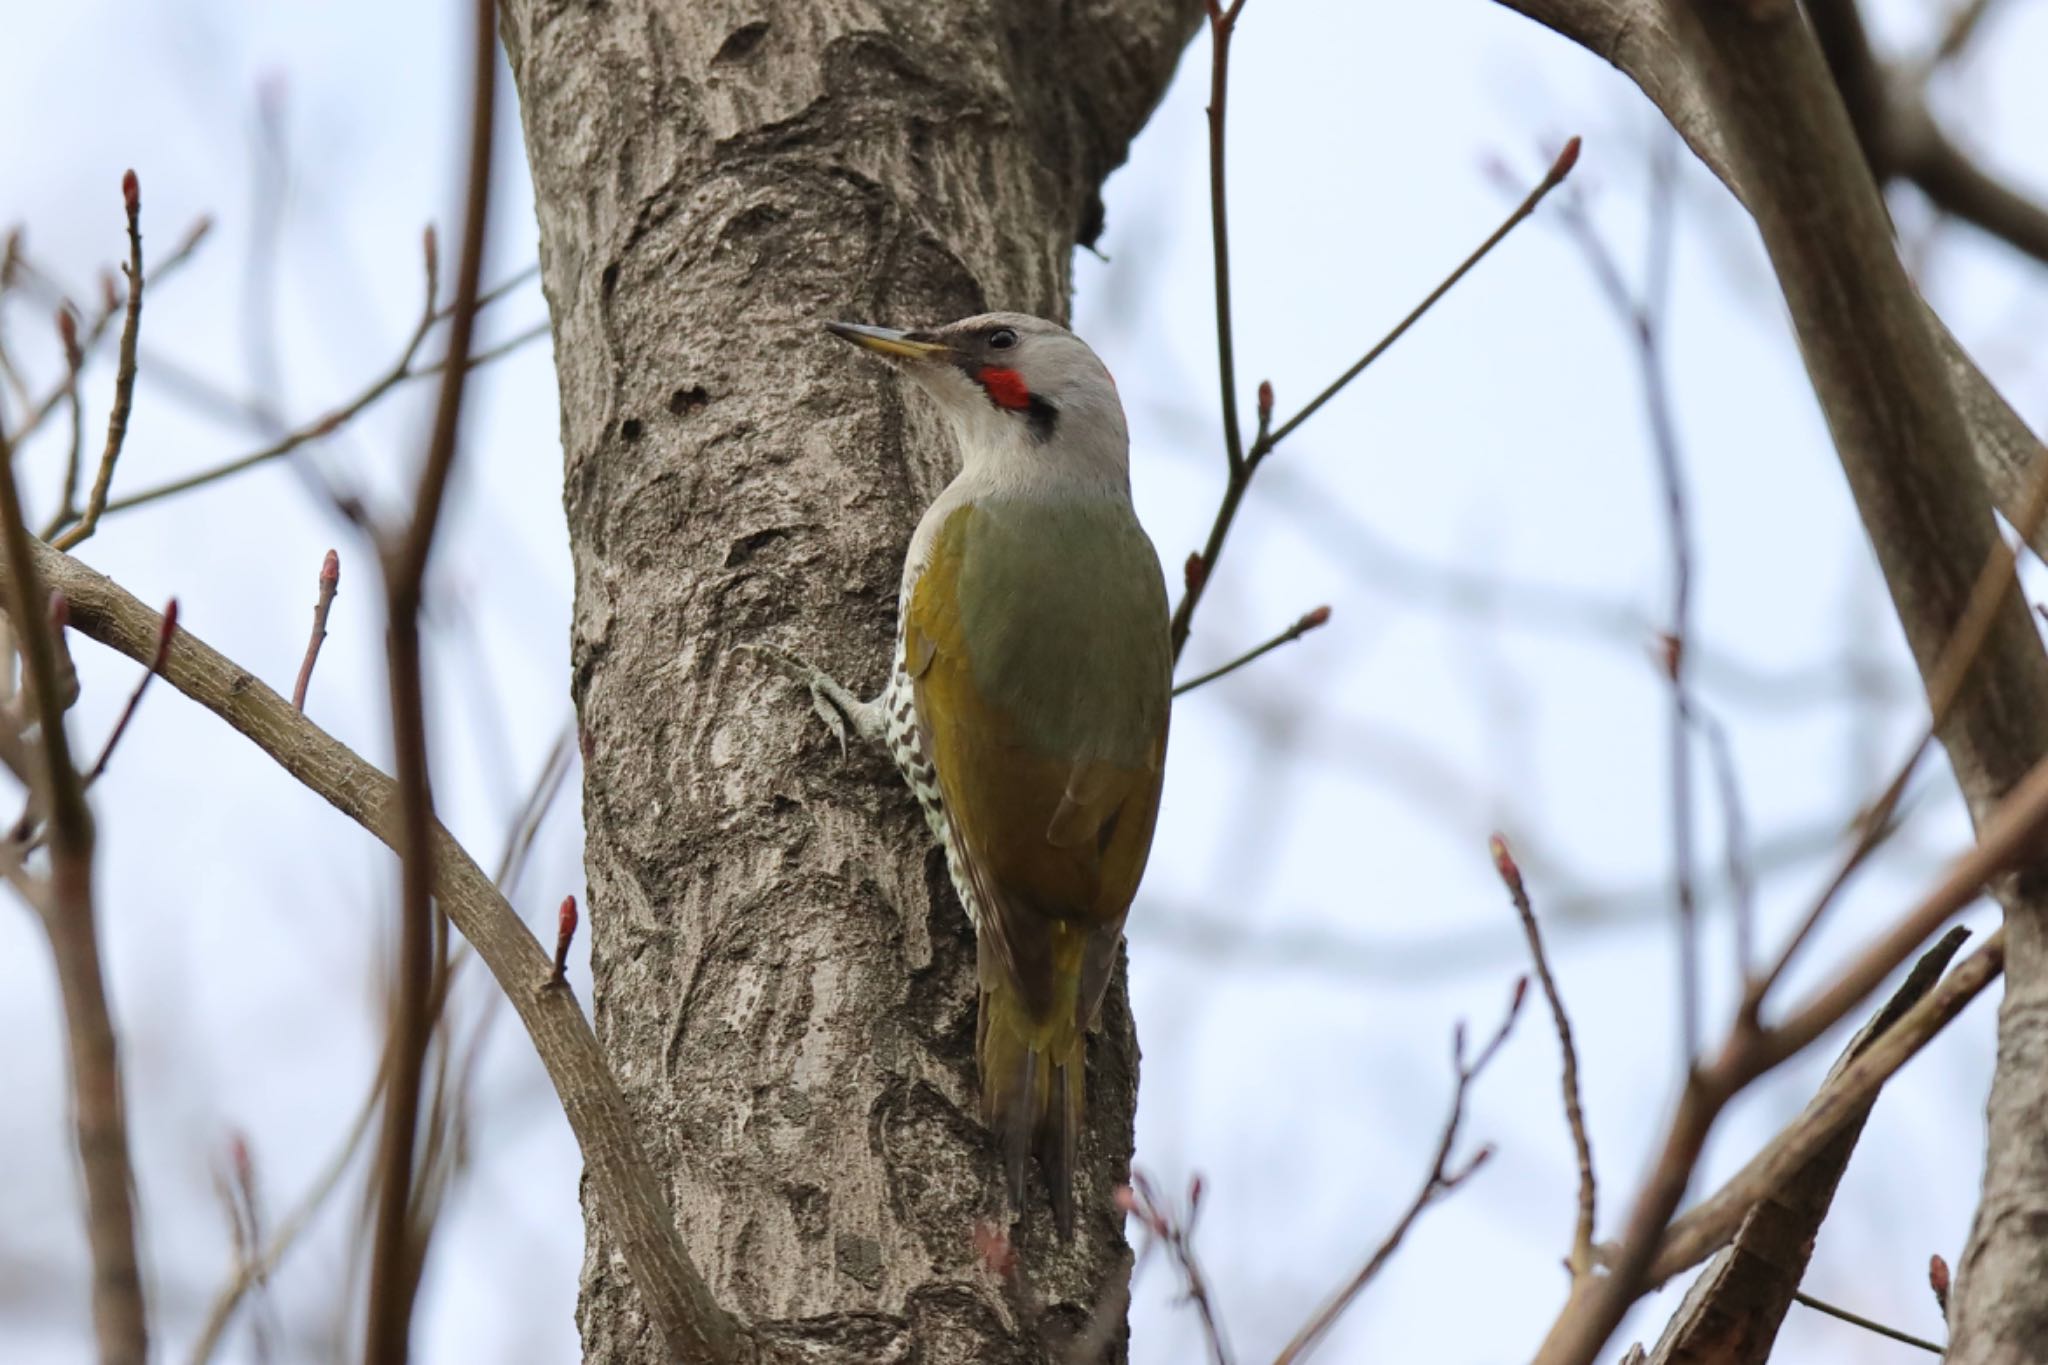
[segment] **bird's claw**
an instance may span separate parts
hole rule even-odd
[[[766,645],[741,644],[733,652],[753,654],[807,689],[814,711],[837,740],[844,760],[849,748],[849,729],[865,741],[879,742],[882,736],[878,704],[860,698],[830,675],[808,661]]]

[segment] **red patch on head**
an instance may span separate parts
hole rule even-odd
[[[982,368],[976,376],[993,403],[1006,409],[1021,410],[1030,407],[1032,395],[1018,370],[991,366]]]

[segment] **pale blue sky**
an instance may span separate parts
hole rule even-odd
[[[1206,1177],[1202,1246],[1218,1305],[1244,1359],[1267,1358],[1371,1246],[1422,1175],[1446,1099],[1452,1022],[1490,1027],[1521,957],[1484,840],[1499,826],[1522,850],[1539,910],[1620,908],[1621,924],[1556,930],[1556,964],[1577,1020],[1609,1232],[1676,1091],[1664,697],[1648,636],[1667,610],[1667,557],[1633,354],[1573,244],[1551,216],[1528,225],[1392,353],[1284,447],[1255,487],[1205,606],[1190,665],[1213,663],[1325,601],[1333,624],[1180,708],[1161,834],[1130,933],[1144,1068],[1138,1163],[1168,1186]],[[446,214],[459,99],[449,6],[83,2],[14,8],[0,78],[0,224],[26,223],[33,257],[82,287],[120,251],[119,173],[141,172],[150,245],[160,253],[203,211],[218,223],[200,259],[148,301],[147,344],[238,392],[251,385],[246,278],[260,92],[279,106],[290,179],[274,320],[283,412],[310,418],[390,364],[417,309],[419,226]],[[101,791],[105,935],[129,1078],[159,1332],[180,1354],[229,1257],[209,1177],[231,1124],[249,1132],[273,1212],[294,1202],[347,1122],[373,1063],[377,964],[395,872],[385,853],[196,708],[157,688]],[[1646,183],[1661,124],[1610,69],[1491,3],[1250,3],[1237,45],[1231,141],[1241,388],[1270,376],[1285,414],[1323,385],[1485,234],[1511,201],[1488,164],[1530,181],[1566,133],[1586,137],[1575,185],[1627,269],[1641,263]],[[1872,793],[1914,727],[1914,682],[1751,231],[1715,183],[1681,154],[1668,354],[1695,515],[1700,698],[1729,725],[1754,842],[1824,830]],[[436,581],[436,781],[448,821],[486,863],[567,713],[568,589],[551,366],[541,344],[487,372]],[[1074,321],[1114,369],[1131,413],[1139,509],[1170,566],[1198,544],[1221,485],[1204,165],[1202,40],[1108,193],[1104,259],[1079,257]],[[1495,1362],[1523,1356],[1560,1303],[1573,1190],[1547,1023],[1534,1011],[1477,1092],[1467,1132],[1501,1149],[1486,1173],[1438,1209],[1326,1349],[1326,1358]],[[321,552],[342,547],[344,583],[310,710],[365,753],[385,752],[380,638],[363,549],[289,470],[278,467],[109,523],[84,556],[279,686],[295,669]],[[421,1313],[422,1360],[568,1360],[581,1229],[574,1146],[522,1037],[503,1020],[485,1059],[474,1167],[437,1242]],[[1925,1333],[1940,1329],[1922,1277],[1929,1252],[1958,1253],[1974,1198],[1992,1009],[1983,1001],[1896,1084],[1878,1111],[1821,1237],[1809,1289]],[[0,1127],[0,1358],[86,1360],[85,1257],[66,1143],[58,1018],[43,944],[26,913],[0,913],[0,1031],[12,1039]],[[1930,294],[2030,418],[2045,416],[2042,272],[1954,227],[1934,238]],[[2008,5],[1937,100],[1999,168],[2048,195],[2038,54],[2048,51],[2048,6]],[[1964,831],[1948,790],[1931,788],[1903,849],[1859,885],[1797,977],[1806,983],[1902,902]],[[145,382],[120,480],[132,488],[257,444]],[[318,458],[391,491],[420,443],[424,394],[388,403]],[[275,1295],[302,1330],[333,1320],[352,1194],[286,1265]],[[1737,1107],[1708,1153],[1708,1175],[1732,1171],[1811,1089],[1823,1054]],[[1195,1359],[1194,1321],[1157,1264],[1137,1294],[1135,1359],[1153,1365]],[[519,906],[538,924],[580,879],[573,799],[545,827]],[[1906,1361],[1914,1355],[1795,1309],[1782,1352],[1799,1361]],[[531,200],[509,118],[493,275],[534,258]],[[100,734],[135,670],[84,644],[78,734]],[[1766,943],[1818,887],[1825,859],[1808,856],[1763,881]],[[1888,42],[1917,43],[1933,6],[1889,0],[1873,16]],[[1718,866],[1723,828],[1701,758],[1702,871]],[[1728,1003],[1726,919],[1715,917],[1708,1019]],[[506,336],[545,313],[530,286],[491,320]],[[32,313],[8,311],[9,344],[47,365]],[[1448,571],[1508,590],[1446,607]],[[1886,680],[1878,702],[1850,698],[1850,663]],[[31,449],[31,490],[47,495],[55,446]],[[1246,940],[1217,952],[1197,931],[1221,922]],[[1895,210],[1916,243],[1927,215],[1906,195]],[[1593,629],[1559,595],[1625,623]],[[1654,1335],[1669,1295],[1630,1321]],[[245,1328],[222,1359],[251,1359]]]

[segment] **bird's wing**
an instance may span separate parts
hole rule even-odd
[[[930,558],[907,604],[904,645],[924,749],[937,770],[942,800],[997,966],[1039,1019],[1066,1012],[1083,1028],[1091,1020],[1115,957],[1115,947],[1149,850],[1161,786],[1166,733],[1165,681],[1145,674],[1135,685],[1160,691],[1158,704],[1121,708],[1138,719],[1119,718],[1118,698],[1079,696],[1075,703],[1101,716],[1100,724],[1142,724],[1152,733],[1091,744],[1085,718],[1053,731],[1034,723],[1014,689],[976,679],[974,648],[988,648],[989,630],[973,628],[961,606],[963,579],[986,582],[972,561],[991,543],[973,532],[974,506],[956,512],[935,536]],[[1012,611],[1004,619],[1003,656],[1036,658],[1037,666],[1069,675],[1061,650],[1088,649],[1089,640],[1013,638],[1018,631],[1062,638],[1074,623],[1055,611],[1034,628],[1030,611]],[[1075,743],[1047,745],[1047,733],[1077,736]],[[1159,627],[1164,632],[1163,587]]]

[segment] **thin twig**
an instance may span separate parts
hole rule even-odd
[[[190,259],[211,228],[211,219],[203,216],[196,220],[175,248],[145,277],[149,288],[159,287]],[[109,331],[113,318],[124,312],[120,295],[111,288],[111,275],[106,275],[107,296],[79,343],[81,361],[89,360]],[[19,263],[23,274],[38,286],[35,292],[52,307],[84,317],[63,289],[38,268],[24,260]],[[17,445],[29,438],[67,397],[66,388],[59,384],[32,407],[22,425],[12,436]]]
[[[1409,330],[1538,207],[1546,197],[1562,183],[1575,167],[1581,150],[1581,138],[1570,136],[1540,181],[1491,234],[1362,357],[1271,433],[1266,445],[1269,450],[1290,435],[1368,368]]]
[[[470,354],[466,359],[465,368],[472,371],[503,358],[550,334],[551,324],[545,319],[534,323],[496,344]],[[407,378],[423,378],[444,373],[449,363],[449,358],[445,356],[410,372]],[[479,311],[484,306],[480,298]]]
[[[1654,301],[1665,296],[1672,242],[1671,176],[1654,175],[1650,219],[1652,227],[1646,272],[1651,284],[1642,297],[1629,285],[1615,257],[1573,193],[1563,197],[1558,216],[1585,257],[1608,304],[1627,330],[1635,352],[1663,510],[1669,561],[1670,605],[1662,639],[1662,661],[1670,695],[1667,737],[1670,778],[1670,818],[1674,892],[1679,928],[1679,1006],[1683,1055],[1689,1068],[1698,1057],[1701,1037],[1699,923],[1695,874],[1692,759],[1693,712],[1689,682],[1691,604],[1694,554],[1683,462],[1662,353],[1663,318]]]
[[[294,429],[255,450],[185,476],[111,500],[105,510],[109,513],[123,512],[203,487],[288,455],[307,444],[332,435],[401,384],[446,371],[447,357],[415,367],[418,352],[440,314],[431,310],[431,303],[396,363],[344,405],[303,426]],[[536,324],[499,344],[469,357],[464,368],[472,371],[501,358],[548,334],[547,324]]]
[[[328,616],[337,591],[340,574],[338,552],[331,548],[326,552],[318,579],[317,595],[310,635],[295,683],[292,698],[293,709],[303,712],[309,684],[326,637]]]
[[[282,1218],[261,1250],[240,1258],[231,1276],[216,1295],[189,1358],[189,1365],[207,1365],[220,1343],[238,1305],[250,1289],[273,1276],[286,1255],[340,1185],[377,1113],[387,1069],[382,1061],[341,1143],[289,1214]]]
[[[1802,1291],[1794,1291],[1794,1301],[1822,1313],[1886,1338],[1927,1351],[1938,1356],[1945,1354],[1945,1348],[1933,1342],[1865,1317],[1819,1299]]]
[[[1465,1053],[1465,1030],[1462,1022],[1453,1033],[1454,1092],[1431,1168],[1415,1197],[1357,1274],[1301,1329],[1276,1358],[1274,1365],[1293,1365],[1316,1347],[1342,1314],[1391,1259],[1420,1216],[1433,1203],[1469,1179],[1491,1156],[1492,1148],[1484,1145],[1461,1166],[1452,1168],[1450,1162],[1464,1116],[1469,1090],[1507,1039],[1526,997],[1527,977],[1517,979],[1505,1017],[1492,1037],[1468,1064]]]
[[[1974,899],[1989,880],[2033,857],[2048,820],[2048,758],[2036,764],[1981,823],[1978,840],[1926,896],[1784,1021],[1767,1030],[1741,1008],[1714,1062],[1691,1070],[1652,1171],[1639,1194],[1607,1276],[1580,1282],[1536,1360],[1583,1360],[1606,1339],[1649,1279],[1649,1271],[1716,1118],[1738,1092],[1809,1045],[1858,1006],[1945,921]]]
[[[106,439],[84,511],[76,523],[50,541],[59,550],[70,550],[93,534],[105,506],[112,477],[126,438],[137,372],[137,350],[145,280],[139,219],[140,209],[139,181],[133,169],[125,173],[122,184],[130,251],[125,270],[129,281],[127,302],[119,344],[114,397],[109,416]]]
[[[1849,1121],[1874,1098],[1879,1089],[1973,1001],[2003,970],[2005,938],[2002,928],[1834,1071],[1800,1113],[1721,1186],[1668,1225],[1646,1275],[1648,1282],[1657,1284],[1700,1263],[1728,1242],[1749,1210],[1805,1165]]]
[[[1985,648],[2008,595],[2017,589],[2017,545],[1998,539],[1986,557],[1956,623],[1926,677],[1930,717],[1884,791],[1859,822],[1856,841],[1770,967],[1748,987],[1742,1008],[1754,1016],[1848,883],[1893,828],[1893,816],[1921,760],[1957,705],[1972,667]],[[2014,525],[2019,544],[2027,543],[2048,520],[2048,457],[2034,462]]]
[[[435,900],[484,962],[516,1011],[549,1075],[582,1152],[586,1184],[648,1314],[673,1356],[731,1362],[741,1350],[742,1328],[714,1299],[676,1231],[674,1216],[594,1034],[571,994],[534,989],[548,973],[549,959],[534,936],[465,850],[437,822],[434,826]],[[398,798],[394,780],[297,712],[255,674],[183,628],[166,664],[164,679],[267,753],[285,772],[382,842],[396,847]],[[67,597],[74,629],[140,664],[152,660],[162,627],[158,614],[105,576],[40,543],[30,545],[40,579]],[[16,576],[8,571],[0,591],[11,592]]]
[[[1562,1102],[1578,1168],[1577,1212],[1567,1262],[1574,1278],[1590,1273],[1594,1266],[1593,1243],[1597,1205],[1597,1185],[1578,1073],[1578,1058],[1568,1014],[1550,967],[1538,924],[1519,868],[1504,837],[1497,834],[1490,840],[1490,850],[1496,869],[1507,888],[1526,937],[1537,979],[1549,1007],[1560,1046]]]
[[[1529,216],[1545,196],[1567,176],[1579,157],[1580,139],[1572,137],[1539,184],[1493,233],[1360,359],[1279,427],[1270,429],[1270,387],[1261,385],[1260,433],[1241,459],[1232,460],[1227,481],[1203,549],[1191,557],[1183,595],[1170,622],[1173,656],[1177,662],[1189,636],[1193,615],[1214,569],[1252,476],[1275,447],[1382,355],[1521,222]],[[1227,316],[1227,308],[1219,308],[1219,317]],[[1219,353],[1229,355],[1227,342]]]
[[[1234,356],[1234,328],[1232,319],[1225,163],[1226,100],[1230,44],[1243,0],[1235,0],[1227,11],[1213,2],[1208,8],[1212,46],[1211,95],[1206,111],[1209,136],[1210,199],[1220,386],[1227,468],[1234,479],[1245,465],[1242,431],[1238,420]]]
[[[128,727],[151,680],[163,671],[177,628],[178,601],[174,598],[168,601],[164,610],[157,652],[144,673],[137,681],[93,765],[83,779],[88,788],[104,773],[115,749]]]
[[[493,880],[509,899],[514,897],[539,828],[562,788],[575,753],[576,722],[573,714],[559,732],[522,804],[510,830]]]
[[[414,1163],[422,1077],[432,1023],[429,1008],[437,974],[435,944],[433,808],[429,776],[419,618],[425,572],[456,454],[486,239],[496,98],[495,4],[477,0],[472,21],[472,82],[463,230],[447,353],[451,364],[442,377],[434,421],[409,522],[397,540],[379,547],[386,592],[390,699],[399,802],[398,845],[401,863],[400,928],[390,1031],[391,1076],[386,1098],[371,1249],[365,1359],[368,1365],[401,1365],[408,1358],[410,1325],[423,1247],[414,1235]]]
[[[1116,1191],[1117,1207],[1138,1220],[1149,1236],[1140,1258],[1156,1245],[1163,1247],[1181,1273],[1185,1299],[1195,1306],[1213,1365],[1232,1365],[1233,1357],[1192,1242],[1201,1203],[1204,1182],[1198,1174],[1190,1180],[1184,1208],[1176,1209],[1158,1196],[1144,1172],[1133,1170],[1131,1184]]]
[[[1928,64],[1930,68],[1953,59],[1969,44],[1992,7],[1994,0],[1961,0],[1949,17]]]
[[[84,435],[83,402],[80,390],[80,376],[85,359],[78,340],[76,319],[70,307],[60,307],[56,314],[60,343],[66,367],[63,395],[69,416],[69,436],[64,480],[60,506],[38,534],[47,541],[64,527],[72,516],[82,468]]]
[[[4,539],[7,612],[33,688],[44,761],[36,774],[37,798],[51,820],[48,902],[40,907],[56,970],[69,1047],[72,1117],[86,1197],[86,1229],[93,1262],[92,1305],[102,1365],[145,1365],[148,1355],[147,1323],[136,1238],[133,1170],[122,1103],[118,1052],[99,954],[93,891],[93,823],[66,734],[54,627],[44,627],[44,592],[34,563],[38,546],[25,526],[14,469],[13,448],[0,432],[0,539]]]
[[[1234,672],[1275,649],[1292,642],[1327,623],[1331,614],[1330,606],[1324,605],[1307,612],[1280,633],[1221,665],[1173,688],[1172,695],[1177,697]]]
[[[1694,697],[1690,699],[1690,711],[1707,744],[1723,808],[1725,873],[1732,901],[1736,961],[1740,980],[1748,980],[1754,953],[1755,899],[1755,876],[1748,845],[1748,826],[1730,739],[1723,724]]]

